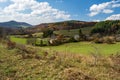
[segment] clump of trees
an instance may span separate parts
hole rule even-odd
[[[7,34],[6,29],[2,27],[0,27],[0,38],[5,38]]]
[[[49,36],[51,37],[53,33],[53,30],[48,28],[43,30],[42,29],[43,34],[43,38],[45,38]]]
[[[108,20],[109,21],[102,21],[96,24],[92,30],[91,33],[94,38],[93,42],[94,41],[96,43],[105,43],[112,44],[116,42],[117,41],[119,41],[119,36],[116,35],[120,34],[120,20],[116,20],[112,21]],[[99,36],[95,36],[95,37],[93,36],[97,34],[99,34]]]
[[[101,43],[114,44],[116,42],[115,37],[111,36],[105,36],[103,37],[99,37],[101,38],[96,37],[93,41],[96,43]]]
[[[120,33],[120,20],[111,21],[107,20],[109,21],[104,21],[97,23],[94,27],[91,32],[92,34],[96,33],[100,33],[102,35],[107,35],[116,34]]]
[[[26,41],[28,45],[35,45],[36,43],[36,38],[28,38],[30,39],[26,39],[28,40]]]

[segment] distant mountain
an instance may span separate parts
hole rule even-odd
[[[0,27],[15,28],[26,27],[24,28],[28,27],[32,27],[33,26],[29,24],[24,22],[19,22],[13,21],[10,21],[6,22],[0,22]]]

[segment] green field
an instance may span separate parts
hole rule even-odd
[[[44,47],[52,50],[53,50],[65,52],[70,53],[74,53],[85,54],[89,54],[96,51],[100,53],[101,54],[105,55],[114,54],[118,52],[120,52],[120,43],[112,44],[97,44],[89,42],[78,42],[74,43],[69,43],[58,46]]]
[[[21,44],[27,44],[27,38],[20,38],[13,36],[11,36],[10,39],[11,41]],[[43,39],[41,40],[43,40],[43,44],[47,44],[47,40],[49,39],[45,38]],[[42,39],[38,38],[37,39],[36,44],[40,44],[40,40]]]
[[[98,52],[105,55],[114,54],[118,52],[120,52],[120,43],[112,44],[97,44],[89,42],[77,42],[75,43],[69,43],[57,46],[53,46],[41,47],[41,48],[45,49],[49,49],[59,51],[70,53],[74,53],[85,54],[89,54],[96,51],[96,48]],[[13,36],[11,36],[11,40],[17,43],[24,44],[26,44],[26,40],[28,39],[22,38],[17,38]]]
[[[10,36],[10,40],[14,42],[22,44],[26,44],[27,39],[25,38],[18,38],[14,36]]]

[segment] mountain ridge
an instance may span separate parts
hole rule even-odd
[[[32,27],[32,25],[25,22],[19,22],[12,20],[10,21],[4,22],[0,22],[0,27],[13,28],[28,27]]]
[[[98,22],[91,22],[93,21],[89,22],[85,21],[73,20],[70,20],[66,21],[57,22],[47,23],[42,23],[35,26],[32,28],[42,28],[46,27],[44,28],[49,27],[54,27],[60,29],[60,28],[64,29],[70,27],[72,29],[80,28],[84,27],[88,27],[93,26]]]

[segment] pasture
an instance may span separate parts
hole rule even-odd
[[[68,43],[57,46],[53,46],[39,47],[43,49],[48,49],[58,51],[69,53],[73,53],[84,54],[86,55],[87,53],[87,55],[92,53],[94,52],[98,53],[97,52],[101,54],[107,55],[114,54],[120,52],[120,42],[115,44],[98,44],[90,42],[77,42],[73,43]],[[73,29],[69,31],[68,30],[64,30],[54,31],[54,33],[58,34],[62,34],[68,36],[68,35],[72,36],[77,34],[79,33],[79,29]],[[10,37],[12,41],[18,43],[22,44],[26,44],[27,42],[27,38],[18,38],[14,36],[12,36]],[[87,27],[83,28],[81,28],[84,35],[85,34],[89,34],[92,28],[90,27],[85,28]],[[40,36],[43,34],[40,32],[41,33],[36,33],[32,35]],[[47,43],[47,40],[49,39],[46,38],[41,40],[43,40],[43,43]],[[40,43],[40,39],[38,38],[36,43],[38,44]]]
[[[48,49],[58,51],[69,53],[73,53],[84,54],[86,55],[87,53],[87,55],[92,53],[93,52],[97,51],[101,54],[107,55],[114,54],[118,52],[120,52],[120,43],[112,44],[98,44],[90,42],[77,42],[73,43],[68,43],[57,46],[53,46],[39,47],[43,49]],[[11,36],[11,40],[17,43],[24,44],[26,44],[27,39],[23,38],[17,38],[13,36]]]
[[[10,40],[14,42],[22,44],[26,44],[27,39],[25,38],[19,38],[14,36],[10,36]]]
[[[47,48],[51,50],[59,51],[69,53],[77,53],[79,54],[90,55],[91,53],[98,54],[96,53],[106,55],[114,54],[120,52],[120,43],[112,44],[99,44],[88,42],[78,42],[74,43],[69,43],[57,46],[56,46],[42,47],[44,48],[48,49]]]

